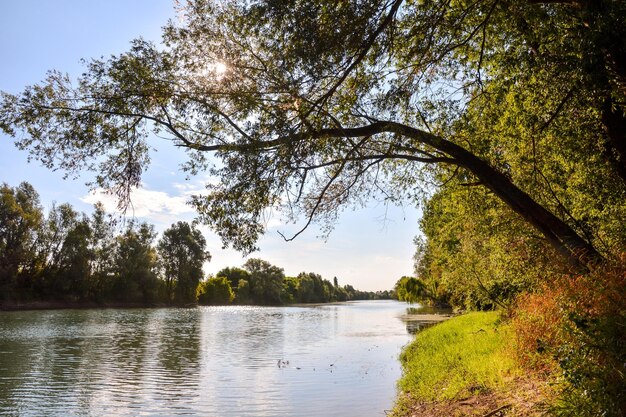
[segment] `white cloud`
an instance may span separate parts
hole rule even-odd
[[[359,289],[367,290],[390,289],[399,277],[412,273],[413,237],[418,232],[416,221],[404,219],[417,219],[420,213],[413,209],[408,216],[403,209],[387,210],[386,215],[390,220],[382,231],[380,225],[380,208],[369,207],[359,211],[344,213],[327,241],[316,237],[322,233],[315,224],[291,242],[285,242],[276,231],[280,231],[289,237],[303,226],[303,220],[295,224],[282,217],[278,206],[265,210],[263,220],[268,230],[258,243],[262,251],[253,253],[249,257],[259,257],[285,269],[286,274],[295,275],[303,271],[312,271],[320,274],[327,279],[337,276],[341,285],[350,284]],[[157,231],[161,232],[178,220],[192,221],[195,211],[187,202],[192,194],[206,194],[206,178],[198,178],[191,181],[181,181],[167,184],[167,191],[155,191],[144,185],[132,193],[134,212],[130,209],[126,215],[139,217],[155,225]],[[231,249],[223,250],[221,239],[206,226],[199,226],[207,241],[207,248],[213,256],[212,262],[205,264],[205,272],[214,274],[226,266],[241,266],[246,260],[241,254]],[[83,202],[91,204],[101,201],[108,212],[118,213],[115,198],[100,189],[82,198]]]
[[[131,196],[131,204],[126,214],[145,218],[162,220],[164,217],[175,216],[191,213],[195,210],[187,203],[190,193],[186,192],[181,195],[172,196],[162,191],[155,191],[144,188],[139,188],[132,191]],[[112,213],[120,213],[117,207],[117,198],[102,189],[97,189],[81,199],[81,201],[91,204],[98,202],[102,203],[106,211]]]

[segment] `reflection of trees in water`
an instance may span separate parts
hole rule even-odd
[[[416,320],[412,321],[407,321],[406,324],[406,328],[408,333],[413,335],[424,329],[433,325],[437,323],[436,322],[430,321],[419,321]]]
[[[248,322],[244,331],[243,343],[246,347],[246,357],[255,356],[260,359],[271,358],[276,355],[277,347],[282,348],[284,337],[284,314],[281,310],[270,313],[262,312],[256,315],[255,319]]]
[[[30,374],[33,370],[33,353],[35,350],[26,338],[15,337],[22,331],[20,326],[21,322],[30,322],[30,320],[20,320],[19,316],[25,313],[3,313],[2,322],[0,328],[0,367],[2,375],[0,379],[0,416],[7,410],[17,410],[18,408],[15,400],[14,393],[22,389],[27,380],[25,376]]]
[[[443,308],[428,306],[423,306],[417,305],[417,306],[407,307],[406,310],[407,319],[405,320],[407,332],[410,334],[414,334],[439,322],[431,319],[421,319],[418,317],[412,317],[410,316],[429,315],[452,315],[452,309],[448,308]]]
[[[130,386],[139,386],[141,382],[141,376],[146,354],[146,339],[148,335],[146,330],[151,319],[149,311],[129,311],[122,310],[113,312],[113,317],[110,318],[114,323],[109,332],[110,348],[112,359],[103,360],[109,367],[112,363],[115,368],[116,377],[123,373],[125,382]]]
[[[444,314],[448,315],[453,313],[451,308],[444,308],[429,306],[425,306],[417,305],[414,307],[406,307],[406,315],[425,314]]]
[[[29,388],[34,391],[43,390],[49,401],[62,403],[74,394],[81,401],[80,385],[89,380],[94,370],[94,366],[85,366],[85,363],[92,363],[97,366],[99,362],[98,358],[93,358],[87,354],[93,351],[93,346],[98,343],[95,337],[86,337],[89,333],[88,329],[94,324],[95,316],[88,311],[78,310],[76,311],[56,311],[40,313],[40,317],[33,320],[40,325],[28,331],[32,333],[34,344],[28,347],[35,352],[27,363],[31,365],[30,373],[37,375],[46,375],[45,380],[38,376],[29,382],[33,385]],[[50,388],[54,387],[69,387],[65,394]]]
[[[126,311],[78,310],[48,311],[43,311],[15,313],[16,320],[13,324],[3,319],[0,341],[0,351],[7,354],[0,355],[0,368],[4,377],[0,381],[0,415],[4,407],[15,410],[20,407],[30,409],[36,415],[70,413],[76,407],[89,410],[99,398],[90,387],[96,382],[103,381],[107,384],[123,385],[125,392],[140,390],[146,335],[147,319],[145,315]],[[47,412],[38,413],[36,408],[44,404],[35,399],[21,394],[14,396],[17,391],[35,392],[44,397]],[[16,407],[14,398],[20,398],[21,405]]]
[[[198,374],[200,361],[200,309],[171,310],[172,314],[168,314],[162,322],[160,330],[160,341],[158,355],[158,359],[161,369],[167,373],[167,380],[174,380],[187,379],[193,374]]]

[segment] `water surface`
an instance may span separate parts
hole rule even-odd
[[[11,312],[0,313],[0,415],[39,416],[125,416],[129,415],[164,416],[332,416],[351,417],[385,416],[384,410],[391,408],[395,395],[395,382],[400,376],[400,366],[397,359],[401,349],[410,339],[406,324],[400,318],[406,311],[406,304],[390,301],[373,301],[336,304],[311,307],[205,307],[186,309],[70,310]]]

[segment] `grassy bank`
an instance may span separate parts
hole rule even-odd
[[[543,397],[543,384],[525,375],[515,359],[513,348],[515,338],[509,325],[502,322],[498,312],[476,312],[454,318],[419,333],[411,344],[406,347],[401,356],[404,373],[398,384],[400,393],[394,412],[394,416],[435,416],[534,415],[539,408],[537,404]]]

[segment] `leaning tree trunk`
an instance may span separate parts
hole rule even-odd
[[[458,165],[467,169],[475,175],[481,182],[514,211],[519,214],[528,222],[542,233],[554,248],[576,266],[581,266],[600,261],[602,257],[591,244],[584,239],[566,223],[537,202],[529,195],[518,187],[505,175],[486,162],[462,147],[444,139],[403,125],[397,125],[409,136],[417,139],[423,142],[425,136],[429,136],[428,141],[432,146],[456,159]]]
[[[518,187],[505,175],[494,168],[488,163],[460,146],[454,143],[435,135],[400,123],[379,121],[363,127],[343,129],[323,129],[314,136],[356,137],[373,135],[386,132],[401,135],[412,139],[417,143],[430,146],[448,155],[453,159],[455,164],[469,170],[488,188],[514,211],[519,214],[530,224],[542,233],[551,245],[572,264],[582,269],[601,261],[602,257],[591,244],[584,239],[566,223],[537,202],[529,195]]]

